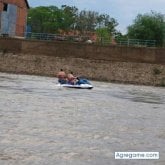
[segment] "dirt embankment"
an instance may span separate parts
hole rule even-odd
[[[71,43],[59,42],[45,42],[31,41],[21,40],[7,39],[5,40],[0,40],[0,46],[1,50],[0,55],[0,71],[9,72],[31,74],[51,76],[55,76],[61,67],[62,68],[67,71],[73,71],[77,75],[84,76],[88,78],[97,80],[101,81],[105,81],[127,83],[165,86],[165,49],[145,48],[107,46],[92,45]]]

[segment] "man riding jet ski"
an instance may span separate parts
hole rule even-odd
[[[71,88],[77,88],[88,89],[92,89],[93,87],[90,82],[86,79],[73,76],[73,72],[71,72],[66,76],[65,72],[61,69],[59,73],[57,74],[59,85],[59,86]]]

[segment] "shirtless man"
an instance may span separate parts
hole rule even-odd
[[[67,75],[68,83],[74,85],[76,81],[76,78],[73,74],[73,72],[71,72]]]
[[[61,84],[65,84],[67,82],[66,79],[66,74],[63,70],[62,68],[58,73],[57,75],[58,79],[58,82]]]

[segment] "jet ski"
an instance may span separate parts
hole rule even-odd
[[[86,79],[81,79],[79,78],[77,82],[75,84],[71,84],[66,82],[67,83],[59,83],[58,86],[63,87],[71,88],[84,89],[92,89],[93,87],[91,83]]]

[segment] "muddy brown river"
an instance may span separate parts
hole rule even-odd
[[[94,87],[92,90],[82,89],[70,89],[62,87],[57,87],[57,78],[0,73],[0,165],[165,165],[165,88],[161,87],[154,87],[130,85],[125,85],[91,81]],[[159,152],[160,159],[155,160],[115,160],[115,152],[129,152]]]

